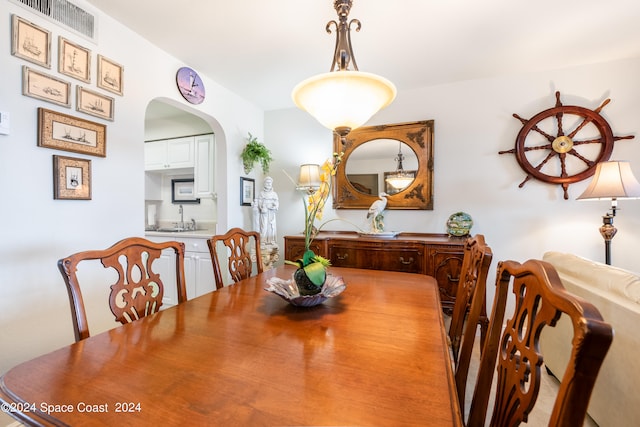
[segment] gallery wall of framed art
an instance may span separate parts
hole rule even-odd
[[[28,62],[21,65],[22,83],[22,95],[62,107],[72,109],[75,102],[75,110],[79,115],[67,114],[37,106],[37,146],[44,148],[100,157],[107,157],[106,141],[107,125],[94,120],[88,120],[85,115],[111,122],[115,121],[116,100],[113,94],[124,97],[124,66],[100,53],[94,53],[91,47],[84,42],[80,43],[62,34],[55,35],[51,30],[31,22],[16,14],[11,14],[11,55]],[[57,200],[91,200],[91,160],[85,158],[62,156],[53,153],[53,197]],[[51,43],[57,35],[57,44]],[[57,68],[52,67],[53,62],[57,63]]]

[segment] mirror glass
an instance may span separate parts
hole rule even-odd
[[[433,210],[433,120],[425,121],[363,127],[352,130],[344,139],[334,133],[334,152],[343,152],[342,164],[337,170],[334,178],[333,195],[333,209],[368,209],[382,191],[388,195],[386,209],[416,209]],[[392,180],[399,166],[399,152],[402,157],[402,169],[406,174],[402,183]]]
[[[374,139],[363,144],[354,149],[345,167],[346,176],[351,185],[359,192],[370,195],[378,195],[381,191],[390,194],[395,194],[407,187],[413,182],[418,168],[418,160],[414,151],[406,144],[400,141],[391,139]],[[389,181],[398,171],[400,165],[406,179],[399,185],[395,186]],[[398,161],[400,156],[402,157],[399,165]]]

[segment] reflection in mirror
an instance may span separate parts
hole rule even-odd
[[[334,135],[334,152],[343,152],[343,167],[337,168],[333,190],[333,209],[368,209],[381,192],[387,193],[387,209],[433,209],[433,120],[395,124],[361,127],[350,132],[344,140]],[[403,183],[395,182],[397,178],[405,178]]]
[[[362,193],[377,196],[382,190],[388,194],[395,194],[407,187],[414,179],[418,166],[417,156],[409,146],[397,140],[389,139],[376,139],[367,142],[354,149],[345,168],[347,179],[356,190]],[[397,175],[400,171],[405,180],[395,185],[394,178],[401,178]],[[385,174],[379,174],[381,170]]]

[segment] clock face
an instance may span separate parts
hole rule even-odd
[[[176,74],[176,83],[181,94],[189,103],[196,104],[202,103],[205,97],[205,87],[199,75],[192,69],[188,67],[181,67]]]

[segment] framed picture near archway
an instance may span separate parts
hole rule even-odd
[[[38,146],[43,147],[97,156],[102,157],[106,157],[106,125],[86,120],[54,111],[42,108],[38,108]]]
[[[76,86],[76,110],[97,117],[104,119],[114,121],[114,107],[115,100],[113,98],[85,88],[81,86]]]
[[[91,160],[53,155],[54,189],[54,199],[91,200]]]
[[[251,178],[240,177],[240,206],[251,206],[253,201],[255,197],[255,180]]]
[[[58,69],[59,72],[87,83],[90,83],[91,57],[91,52],[90,50],[72,42],[61,36],[59,36],[59,41],[58,56],[59,54]]]
[[[123,95],[123,83],[124,67],[121,65],[99,54],[97,56],[97,65],[98,75],[96,84],[100,88],[106,90],[121,96]]]
[[[31,68],[25,65],[23,68],[23,95],[53,103],[69,108],[71,105],[71,84],[58,78]]]
[[[15,56],[46,68],[51,68],[51,32],[16,15],[12,15],[12,46],[11,53]]]

